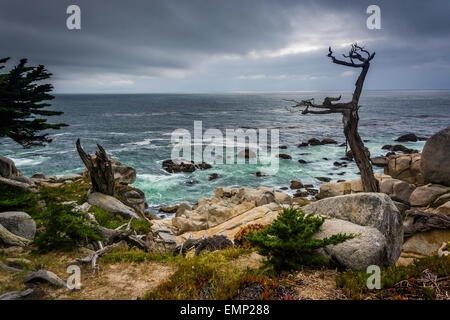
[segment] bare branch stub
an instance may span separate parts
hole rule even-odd
[[[296,104],[291,108],[302,108],[301,115],[312,114],[320,115],[323,114],[333,114],[340,113],[343,117],[344,131],[347,142],[350,146],[353,156],[360,171],[364,191],[369,192],[379,192],[379,183],[375,178],[370,160],[363,142],[358,133],[358,124],[359,118],[358,114],[359,106],[359,102],[365,78],[370,67],[370,63],[375,56],[375,52],[371,53],[363,47],[356,44],[352,44],[348,54],[342,56],[346,59],[340,59],[336,58],[330,46],[329,52],[327,56],[331,58],[332,62],[339,65],[356,68],[362,68],[361,72],[355,84],[355,88],[351,102],[339,102],[342,96],[336,97],[326,97],[321,104],[315,104],[313,99],[303,100],[299,101],[293,100],[287,100]]]

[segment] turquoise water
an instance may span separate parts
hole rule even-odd
[[[75,141],[79,137],[86,151],[93,153],[97,142],[101,144],[111,156],[137,169],[138,177],[134,185],[145,192],[150,207],[175,204],[184,201],[192,203],[205,196],[211,196],[217,186],[272,186],[277,188],[289,185],[290,180],[297,180],[317,186],[321,183],[313,177],[326,176],[333,180],[357,178],[358,169],[353,162],[346,168],[337,168],[332,164],[344,156],[345,148],[333,145],[298,148],[298,144],[313,138],[332,138],[341,143],[345,141],[340,115],[311,115],[303,116],[288,109],[289,104],[282,99],[304,99],[313,97],[320,101],[326,96],[341,94],[333,92],[299,92],[285,93],[198,94],[101,95],[57,95],[52,108],[65,112],[62,116],[51,118],[52,122],[62,121],[68,123],[69,127],[51,133],[54,141],[48,146],[24,149],[6,139],[0,140],[0,154],[12,158],[27,177],[37,172],[59,176],[67,173],[83,171],[83,165],[75,149]],[[234,165],[214,164],[212,169],[186,174],[170,174],[161,169],[162,161],[171,157],[171,132],[179,128],[188,129],[193,136],[194,121],[202,121],[203,129],[216,128],[225,133],[225,129],[233,129],[241,127],[279,129],[280,145],[286,145],[288,149],[279,151],[291,155],[293,160],[279,160],[279,172],[275,175],[258,177],[253,173],[265,170],[256,165],[244,164]],[[394,139],[403,134],[411,132],[428,137],[433,133],[450,125],[450,91],[370,91],[363,94],[361,101],[359,132],[373,156],[384,155],[387,151],[380,148],[385,144],[395,144]],[[424,142],[402,144],[415,149],[422,150]],[[220,179],[208,181],[210,173],[219,173]],[[298,164],[298,159],[305,159],[309,164]],[[343,100],[349,99],[351,92],[343,94]],[[382,168],[374,168],[378,172],[382,172]]]

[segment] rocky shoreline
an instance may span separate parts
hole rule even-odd
[[[69,174],[59,178],[38,173],[28,178],[23,176],[11,159],[0,157],[0,186],[39,195],[43,189],[64,190],[69,187],[79,190],[80,201],[66,201],[62,204],[73,205],[73,210],[82,214],[89,223],[99,226],[98,232],[105,241],[106,248],[118,246],[117,241],[122,240],[144,249],[183,255],[191,249],[208,248],[212,250],[222,249],[232,245],[237,233],[248,225],[269,225],[287,207],[300,208],[308,213],[315,213],[327,218],[320,232],[315,236],[319,239],[344,232],[359,235],[341,244],[327,247],[318,253],[326,258],[330,264],[349,270],[364,270],[371,265],[385,266],[408,265],[418,258],[447,254],[450,237],[450,165],[446,165],[450,158],[450,126],[428,139],[422,153],[390,154],[383,160],[384,174],[375,174],[380,186],[380,193],[364,193],[360,179],[330,183],[325,177],[316,177],[320,181],[327,182],[320,185],[319,190],[295,180],[290,181],[289,189],[296,192],[293,197],[284,192],[288,187],[278,190],[268,187],[251,188],[247,187],[233,188],[217,187],[214,196],[200,199],[192,206],[185,203],[159,209],[163,212],[175,215],[170,219],[160,219],[147,211],[144,191],[129,186],[136,181],[136,170],[111,158],[117,195],[113,197],[89,190],[89,172]],[[37,224],[27,212],[8,211],[0,213],[1,238],[9,246],[26,246],[37,234]],[[208,163],[200,164],[166,161],[162,165],[170,172],[205,170],[212,168]],[[112,230],[99,225],[98,208],[126,223]],[[102,244],[86,244],[90,254],[79,261],[94,261],[96,256],[105,254]],[[149,221],[150,230],[143,232],[129,229],[133,221]],[[42,271],[39,275],[30,274],[29,278],[45,275],[47,282],[56,281],[52,275]],[[418,139],[414,136],[408,135],[397,140]],[[336,142],[313,140],[307,144]],[[346,161],[334,165],[341,166],[351,159],[349,154]],[[382,163],[379,159],[372,162]],[[45,202],[39,205],[45,208]]]

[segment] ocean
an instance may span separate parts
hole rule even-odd
[[[341,115],[303,115],[290,109],[285,99],[302,99],[315,98],[318,103],[326,96],[343,95],[342,101],[350,100],[351,92],[279,92],[275,93],[178,94],[77,94],[57,94],[51,109],[64,111],[63,116],[51,117],[49,122],[64,122],[71,125],[58,131],[50,131],[53,142],[47,146],[24,149],[7,138],[0,139],[0,154],[13,159],[24,175],[29,176],[37,172],[59,176],[83,171],[84,166],[76,151],[75,142],[79,137],[85,150],[91,154],[95,152],[97,143],[102,145],[109,154],[126,165],[136,167],[138,180],[133,185],[145,192],[150,209],[182,202],[195,203],[199,198],[211,196],[217,186],[270,186],[276,188],[289,186],[291,180],[299,180],[306,184],[321,185],[315,177],[329,177],[333,180],[358,178],[358,169],[353,162],[344,169],[332,165],[345,155],[345,148],[338,145],[345,142]],[[163,160],[170,158],[172,149],[171,134],[175,129],[185,129],[194,133],[194,121],[202,121],[203,130],[213,127],[222,131],[239,128],[278,129],[280,144],[288,147],[280,152],[292,155],[292,160],[279,160],[278,174],[259,177],[254,173],[263,170],[256,164],[213,164],[213,169],[184,173],[171,174],[164,171],[161,166]],[[412,132],[419,136],[429,137],[434,133],[450,125],[450,91],[365,91],[361,97],[359,132],[373,156],[384,155],[387,151],[380,148],[386,144],[396,144],[395,139],[403,134]],[[338,144],[297,148],[298,144],[312,138],[333,138]],[[422,150],[425,141],[401,143],[410,148]],[[220,178],[209,181],[210,173],[218,173]],[[298,159],[306,160],[308,164],[299,164]],[[375,172],[383,172],[382,168],[374,167]]]

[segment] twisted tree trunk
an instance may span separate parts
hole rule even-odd
[[[301,113],[304,114],[327,114],[338,113],[342,114],[342,118],[346,140],[351,149],[353,157],[360,171],[362,184],[364,192],[379,192],[379,184],[374,175],[370,159],[363,142],[358,132],[358,124],[359,118],[358,114],[359,104],[359,100],[362,92],[364,81],[370,67],[370,61],[374,58],[375,53],[370,54],[368,51],[354,43],[348,55],[343,55],[350,61],[340,60],[335,58],[330,47],[328,57],[331,57],[333,63],[350,67],[359,68],[363,68],[355,84],[355,89],[352,97],[352,101],[345,103],[332,103],[341,99],[341,97],[334,98],[332,97],[326,97],[321,105],[315,104],[313,99],[299,101],[291,100],[297,104],[293,107],[305,107]],[[311,110],[308,108],[314,108],[320,110]],[[354,62],[359,61],[360,63]]]
[[[97,144],[99,151],[96,152],[94,157],[92,157],[83,150],[81,146],[80,139],[77,139],[76,144],[77,150],[81,159],[85,165],[89,173],[91,180],[94,192],[99,192],[107,195],[114,196],[115,190],[114,174],[112,168],[111,162],[108,157],[106,152],[101,145]]]

